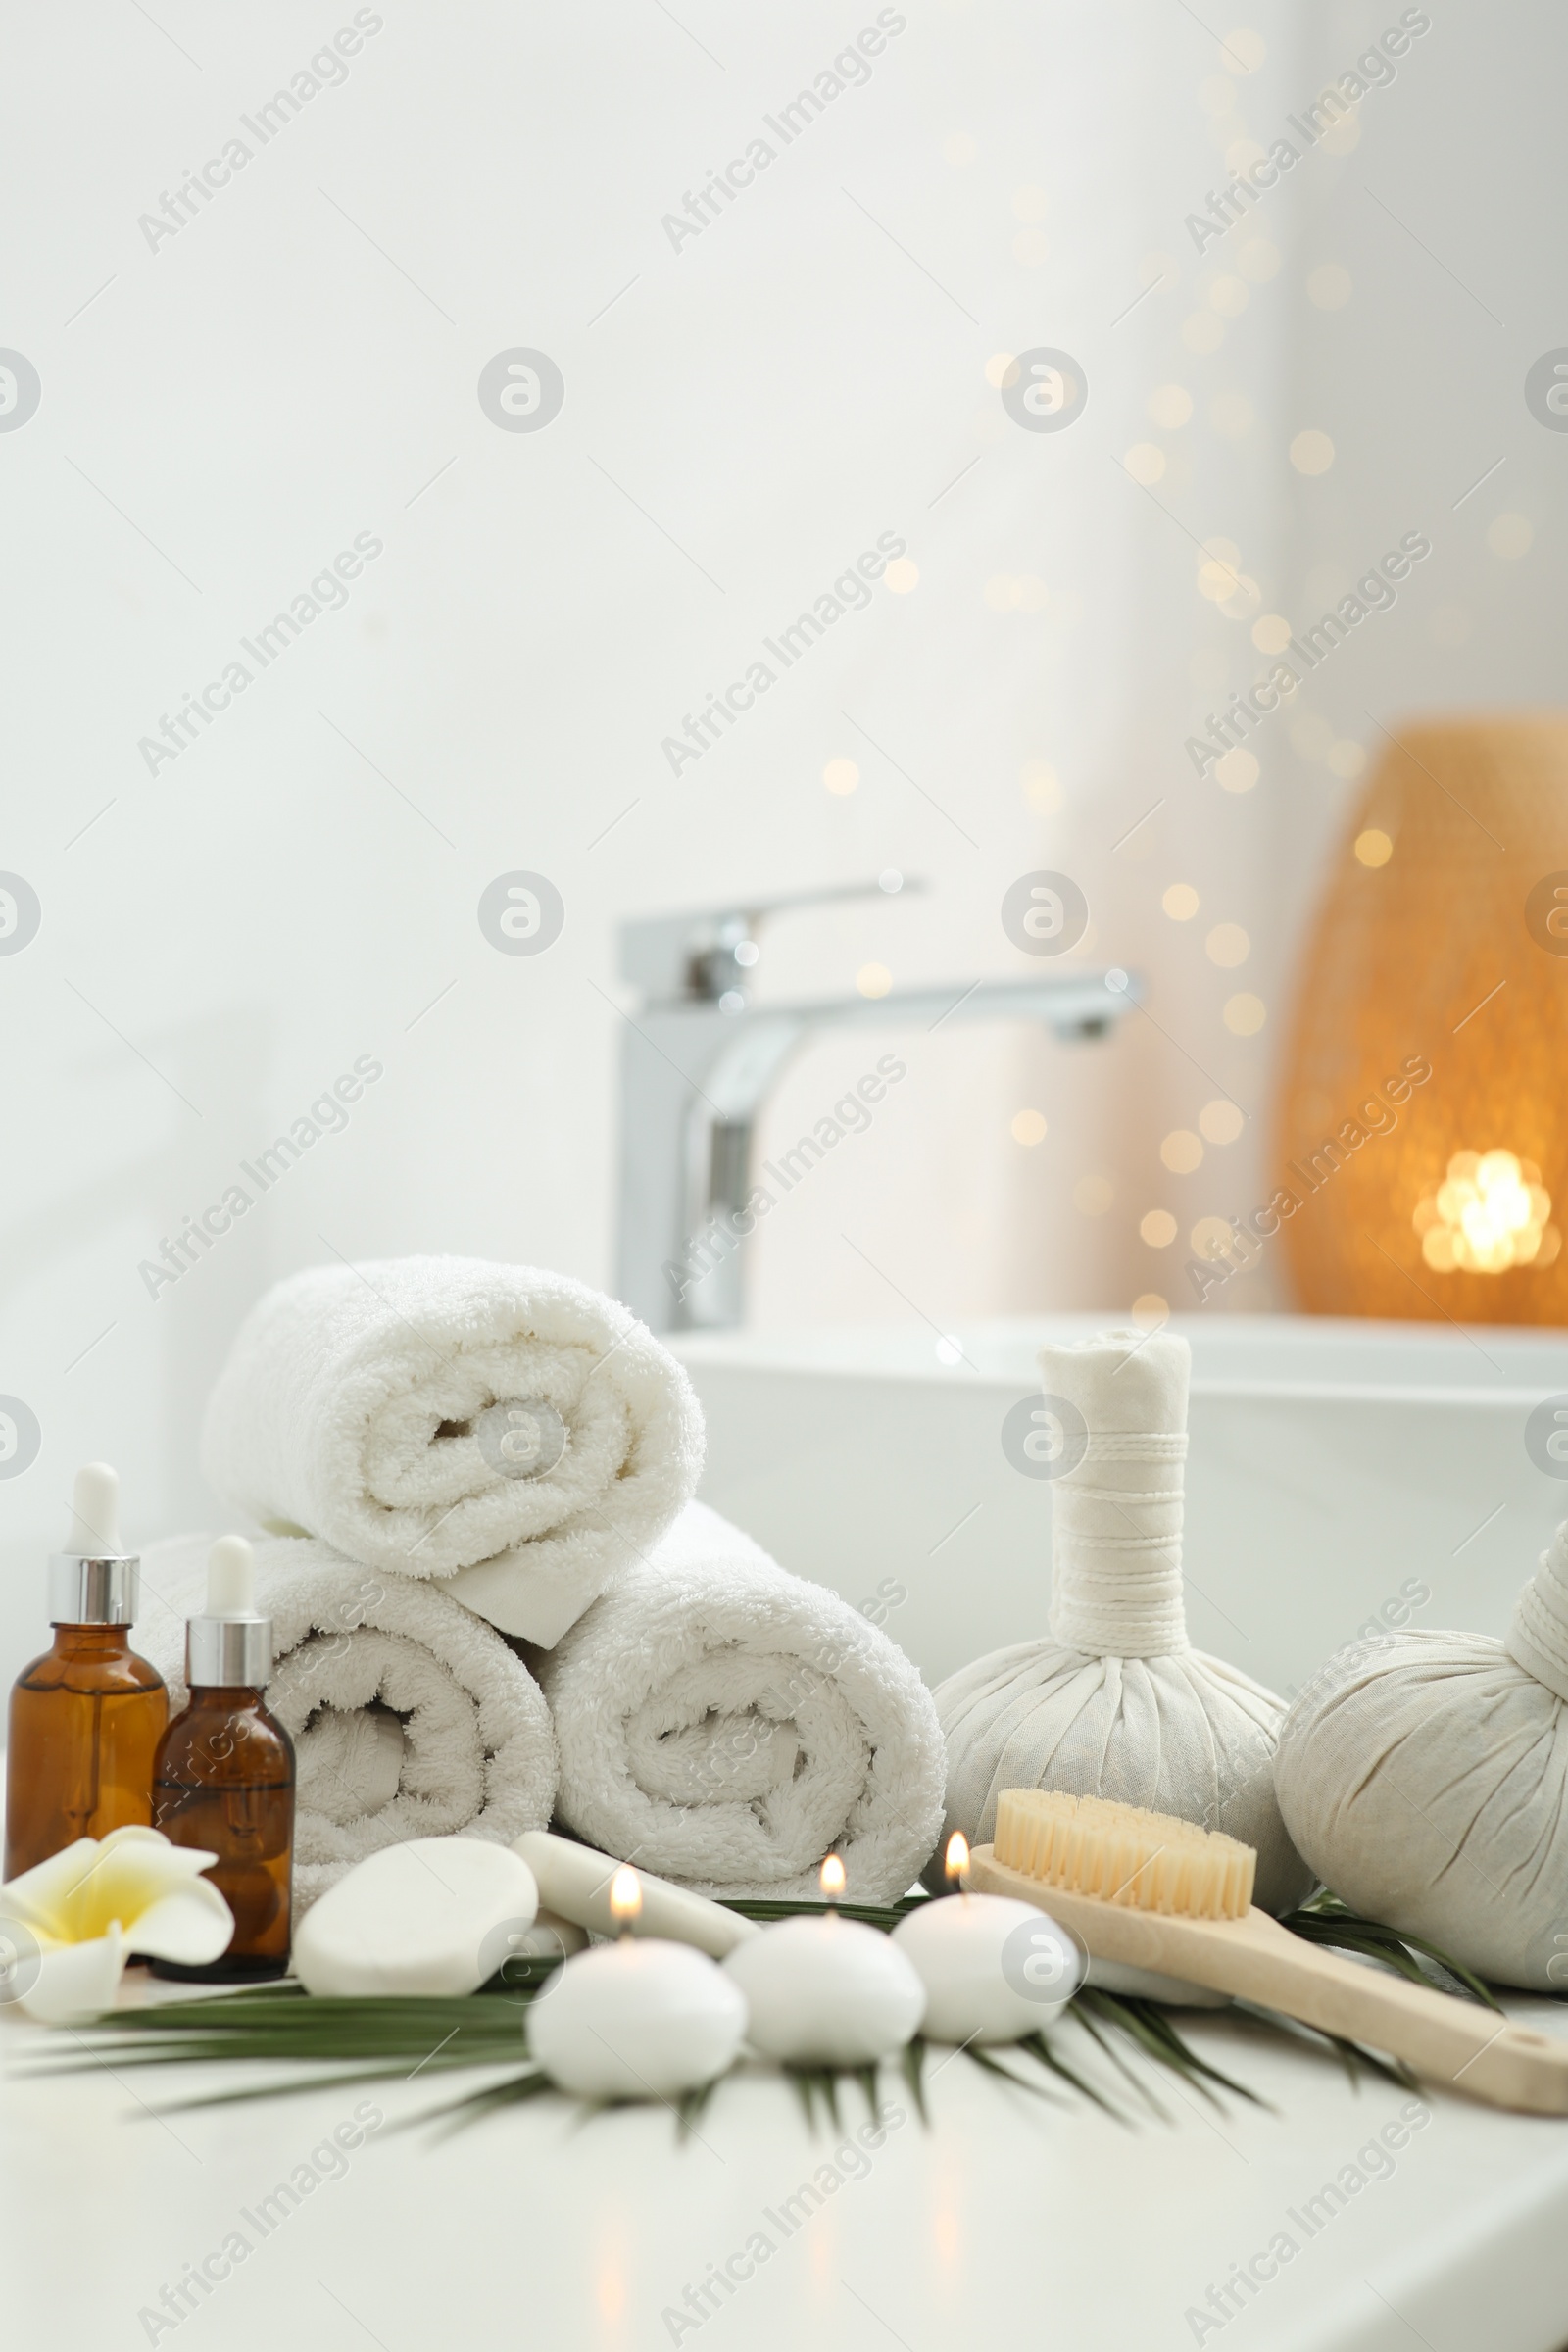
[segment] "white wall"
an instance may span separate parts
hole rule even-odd
[[[1194,586],[1198,539],[1228,537],[1267,610],[1301,617],[1403,528],[1432,531],[1432,564],[1303,697],[1340,741],[1431,699],[1549,696],[1560,440],[1524,413],[1523,368],[1562,331],[1551,309],[1560,25],[1542,6],[1509,10],[1507,99],[1494,101],[1498,18],[1450,8],[1361,110],[1358,147],[1308,156],[1245,231],[1199,257],[1184,227],[1241,122],[1261,141],[1397,11],[1254,9],[1263,62],[1243,77],[1181,8],[905,3],[885,54],[704,233],[673,251],[660,220],[877,17],[875,7],[594,6],[386,5],[340,86],[321,90],[178,234],[150,247],[137,221],[354,17],[352,8],[105,5],[12,20],[10,272],[1,337],[40,370],[39,412],[0,444],[9,696],[3,852],[43,903],[39,936],[0,967],[8,1092],[0,1386],[38,1414],[42,1451],[0,1491],[6,1648],[23,1655],[74,1465],[115,1458],[140,1537],[212,1512],[193,1462],[200,1402],[239,1313],[276,1274],[319,1257],[440,1249],[547,1260],[605,1283],[612,1265],[616,922],[630,913],[855,880],[897,865],[928,892],[779,922],[760,974],[765,992],[840,994],[875,959],[900,983],[1032,971],[997,919],[1006,884],[1041,864],[1073,872],[1095,912],[1081,956],[1142,969],[1153,1017],[1098,1049],[956,1027],[909,1040],[910,1083],[766,1231],[754,1295],[766,1320],[1112,1305],[1178,1285],[1182,1254],[1138,1242],[1146,1208],[1221,1214],[1257,1197],[1272,1065],[1299,916],[1350,789],[1273,721],[1256,789],[1235,797],[1193,775],[1183,737],[1266,661]],[[885,531],[906,539],[919,583],[849,616],[705,759],[672,777],[660,741]],[[199,1264],[151,1298],[137,1265],[361,1055],[385,1074]],[[137,743],[362,532],[383,552],[198,741],[150,774]],[[1006,418],[987,364],[1038,343],[1079,356],[1092,396],[1068,432],[1025,434]],[[485,884],[518,866],[552,876],[568,908],[564,935],[537,960],[496,955],[474,916]],[[475,398],[484,363],[514,345],[543,348],[564,372],[565,407],[542,433],[501,432]],[[782,1087],[767,1133],[792,1134],[863,1064],[850,1032],[804,1057]],[[1156,1146],[1227,1090],[1253,1114],[1242,1141],[1172,1180]],[[1182,338],[1250,237],[1281,257],[1206,355]],[[1305,481],[1285,454],[1303,425],[1331,433],[1335,466]],[[1215,970],[1201,941],[1220,918],[1251,934],[1241,973]],[[1503,509],[1535,522],[1527,559],[1489,555],[1486,529]],[[1307,270],[1347,266],[1352,298],[1331,315],[1304,299]],[[1242,986],[1270,1006],[1259,1037],[1234,1038],[1220,1007]],[[1146,403],[1171,381],[1194,394],[1192,422],[1161,430]],[[1369,183],[1475,294],[1467,297],[1362,191]],[[1169,881],[1197,886],[1202,913],[1177,927],[1159,909]],[[1236,438],[1213,428],[1216,398],[1241,394],[1255,420]],[[1120,463],[1143,441],[1167,454],[1148,490]],[[1455,514],[1448,504],[1499,453],[1508,466]],[[1051,1123],[1034,1151],[1008,1133],[1025,1105]],[[850,797],[822,787],[833,757],[861,767]],[[1022,609],[995,611],[995,580],[1025,580]],[[1111,1187],[1103,1214],[1074,1204],[1090,1178]]]

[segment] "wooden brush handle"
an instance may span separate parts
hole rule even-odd
[[[1075,1935],[1093,1955],[1180,1978],[1275,2010],[1324,2032],[1362,2043],[1402,2060],[1421,2078],[1494,2105],[1528,2112],[1568,2115],[1568,2042],[1512,2024],[1470,2002],[1356,1963],[1295,1936],[1254,1907],[1240,1921],[1211,1921],[1143,1912],[1050,1886],[996,1862],[991,1845],[974,1848],[968,1882],[971,1888],[1030,1901]]]

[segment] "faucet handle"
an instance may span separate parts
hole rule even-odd
[[[923,880],[910,881],[891,867],[875,880],[745,901],[732,900],[725,906],[633,920],[620,927],[620,977],[642,991],[646,1004],[721,1003],[728,994],[740,999],[750,970],[760,958],[754,931],[766,916],[792,908],[924,890]]]

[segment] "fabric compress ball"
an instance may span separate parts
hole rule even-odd
[[[1341,1898],[1369,1916],[1431,1940],[1478,1973],[1520,1987],[1561,1993],[1568,1985],[1568,1527],[1564,1524],[1522,1593],[1505,1640],[1456,1632],[1401,1632],[1351,1644],[1328,1660],[1289,1709],[1276,1761],[1276,1784],[1283,1815],[1301,1851]]]
[[[949,1756],[946,1837],[960,1829],[973,1844],[991,1838],[1001,1789],[1039,1787],[1097,1795],[1174,1814],[1247,1842],[1258,1850],[1256,1902],[1274,1914],[1290,1909],[1310,1891],[1311,1875],[1292,1846],[1273,1792],[1274,1748],[1285,1702],[1234,1667],[1191,1647],[1186,1631],[1182,1572],[1183,1471],[1191,1350],[1185,1341],[1167,1333],[1112,1332],[1086,1343],[1043,1348],[1044,1433],[1064,1466],[1053,1485],[1051,1638],[994,1652],[946,1680],[935,1694]]]

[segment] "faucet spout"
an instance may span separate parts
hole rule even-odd
[[[1066,969],[1019,980],[984,980],[797,1004],[751,1006],[743,987],[757,956],[747,956],[753,914],[667,918],[626,927],[622,970],[653,999],[624,1029],[622,1042],[618,1281],[625,1303],[657,1332],[735,1327],[744,1321],[746,1249],[755,1221],[755,1131],[760,1112],[791,1056],[816,1032],[852,1024],[941,1029],[948,1021],[1039,1021],[1066,1040],[1103,1038],[1145,992],[1139,976],[1120,970]]]

